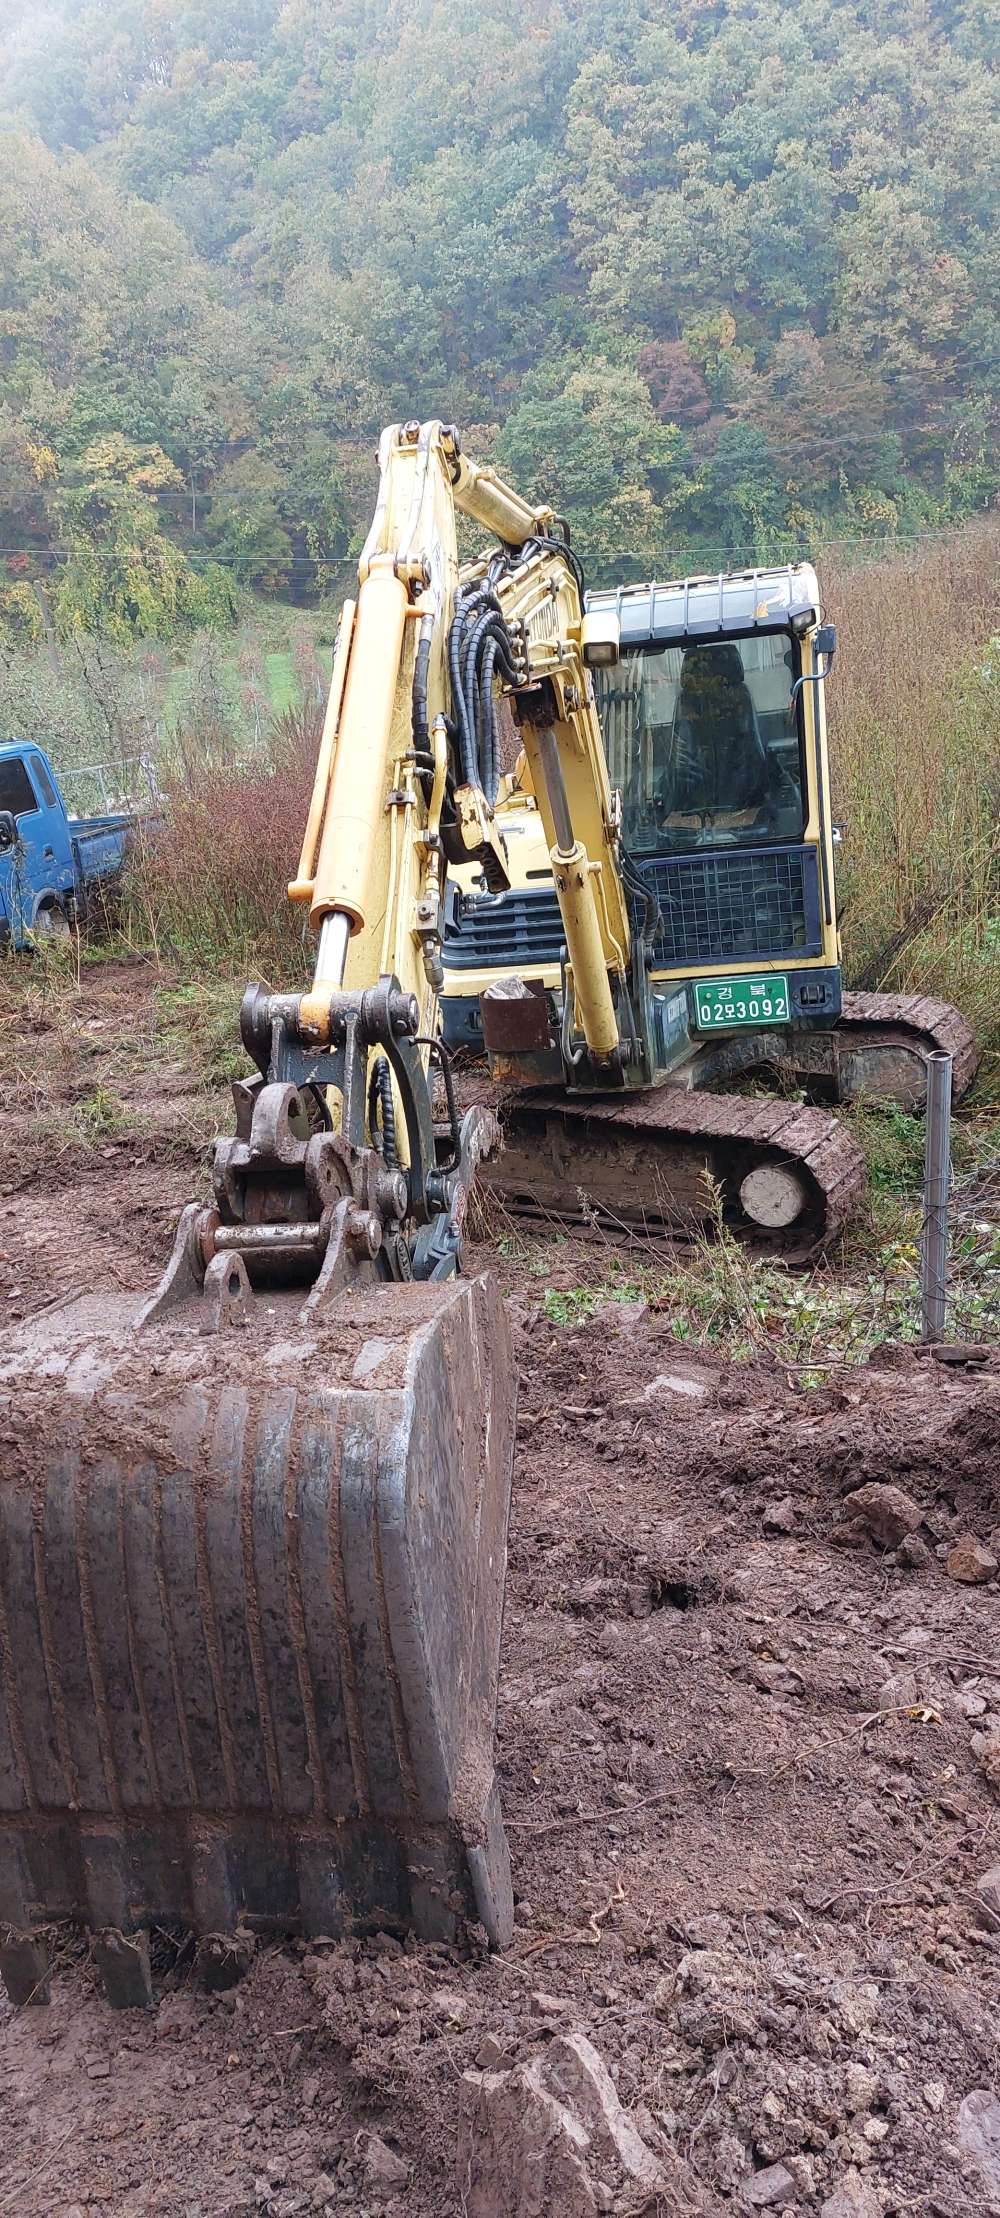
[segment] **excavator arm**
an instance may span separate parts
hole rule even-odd
[[[240,1028],[256,1074],[235,1084],[236,1133],[215,1143],[211,1201],[189,1204],[155,1295],[83,1294],[0,1337],[0,1432],[7,1443],[0,1497],[0,1973],[15,2003],[48,1999],[51,1931],[66,1919],[90,1928],[96,1969],[113,2004],[140,2007],[154,1999],[161,1936],[193,1932],[206,1983],[225,1987],[244,1972],[260,1935],[390,1929],[447,1941],[473,1923],[501,1946],[513,1930],[510,1870],[492,1758],[513,1445],[514,1373],[506,1316],[493,1280],[459,1276],[463,1218],[477,1164],[498,1136],[488,1109],[458,1115],[437,1028],[443,896],[449,864],[474,859],[499,888],[507,874],[493,807],[499,771],[494,701],[501,686],[515,701],[562,875],[575,997],[595,1055],[617,1054],[615,992],[629,937],[613,862],[614,822],[586,674],[587,646],[573,564],[551,518],[462,457],[455,433],[434,422],[383,434],[377,508],[336,645],[329,703],[298,871],[290,889],[317,935],[313,978],[293,991],[247,990]],[[455,510],[490,528],[497,552],[460,570]]]
[[[544,827],[566,944],[563,1053],[568,1063],[586,1053],[610,1087],[621,1083],[625,1068],[641,1060],[631,997],[633,939],[621,870],[617,798],[612,794],[591,676],[592,666],[617,660],[618,636],[614,619],[584,615],[580,574],[567,543],[554,539],[537,545],[503,570],[491,564],[504,620],[521,647],[525,675],[512,690],[513,709],[520,725],[527,769]]]
[[[436,1036],[443,900],[449,863],[477,861],[494,890],[506,888],[505,850],[493,814],[500,772],[494,719],[499,692],[511,699],[546,827],[567,942],[567,1034],[578,1025],[585,1050],[615,1084],[624,1066],[641,1060],[628,988],[632,933],[617,861],[617,826],[588,665],[618,651],[613,622],[584,617],[578,570],[549,510],[531,507],[497,477],[464,457],[454,429],[433,422],[390,427],[381,437],[379,500],[360,561],[358,598],[344,609],[308,821],[291,900],[307,905],[318,948],[311,987],[297,996],[250,990],[241,1026],[260,1079],[243,1091],[237,1140],[218,1147],[215,1182],[222,1226],[194,1216],[181,1240],[187,1259],[223,1241],[227,1255],[240,1255],[240,1225],[308,1222],[318,1274],[312,1304],[343,1278],[345,1242],[394,1277],[446,1276],[458,1263],[462,1219],[478,1161],[496,1145],[496,1124],[482,1107],[471,1110],[459,1129],[449,1091],[450,1132],[435,1133],[429,1072],[435,1062],[449,1076]],[[273,1139],[303,1103],[321,1101],[333,1129],[313,1135],[302,1155],[303,1198],[290,1200],[288,1149]],[[456,510],[498,535],[497,550],[460,569]],[[335,1164],[340,1184],[328,1186],[340,1215],[315,1214],[319,1162]],[[188,1263],[181,1259],[158,1296],[161,1305],[188,1288]]]
[[[290,898],[307,903],[319,944],[313,992],[299,1006],[302,1044],[326,1042],[328,992],[390,974],[419,1001],[421,1038],[431,1037],[441,973],[440,913],[448,863],[479,861],[493,891],[507,887],[504,848],[492,815],[499,775],[494,729],[495,694],[506,693],[522,729],[525,753],[545,826],[566,935],[572,1013],[590,1056],[613,1076],[635,1050],[635,1028],[628,1005],[631,931],[618,860],[618,829],[590,675],[591,666],[618,656],[614,619],[584,616],[579,569],[550,509],[530,506],[497,476],[463,455],[455,429],[434,423],[389,427],[380,444],[380,496],[359,566],[359,599],[345,608],[301,862]],[[456,509],[491,531],[499,550],[459,570]]]
[[[491,719],[493,679],[513,700],[556,871],[580,1020],[591,1052],[610,1059],[621,1044],[607,975],[627,975],[631,931],[616,862],[617,828],[588,664],[617,657],[614,624],[584,616],[578,571],[546,508],[531,508],[495,474],[464,457],[454,430],[435,422],[387,429],[380,444],[380,497],[359,566],[360,594],[344,611],[300,867],[289,897],[309,904],[311,927],[320,935],[313,997],[302,1012],[302,1025],[322,1037],[324,989],[392,973],[420,1001],[422,1034],[430,1035],[440,977],[438,920],[448,861],[482,860],[490,878],[506,883],[503,848],[492,822],[498,766],[483,757],[483,723]],[[502,551],[459,571],[455,509],[497,535]],[[486,643],[487,670],[476,652]]]

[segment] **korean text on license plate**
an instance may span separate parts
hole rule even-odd
[[[746,1024],[788,1023],[790,1018],[788,979],[782,975],[764,975],[755,977],[741,977],[725,980],[699,981],[695,984],[696,1020],[700,1029],[711,1030]]]

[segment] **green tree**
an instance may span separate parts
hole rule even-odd
[[[159,448],[136,449],[118,435],[90,446],[65,473],[51,501],[55,522],[66,543],[64,557],[51,594],[57,623],[62,633],[99,632],[122,644],[138,637],[168,638],[181,628],[233,613],[230,588],[220,572],[199,577],[162,528],[157,498],[181,485],[178,471]]]
[[[544,499],[571,522],[576,544],[598,578],[623,559],[630,572],[651,569],[669,522],[687,490],[683,440],[675,426],[662,424],[653,411],[647,389],[635,369],[600,358],[582,365],[566,359],[528,380],[520,404],[508,420],[498,444],[498,459],[531,498]]]
[[[227,465],[215,480],[206,534],[211,550],[231,566],[235,579],[276,590],[288,582],[294,547],[281,515],[282,477],[275,464],[258,455],[248,454]]]
[[[856,529],[959,515],[996,499],[1000,379],[1000,141],[992,0],[805,0],[779,17],[767,0],[685,0],[672,12],[640,0],[495,0],[488,17],[421,0],[7,0],[0,29],[0,408],[20,453],[50,451],[65,486],[90,448],[114,437],[167,455],[184,481],[157,493],[158,531],[195,569],[214,543],[240,575],[283,592],[322,591],[339,549],[362,534],[371,496],[371,452],[381,422],[418,411],[481,426],[551,479],[604,560],[607,522],[646,559],[679,529],[705,543],[723,531],[797,530],[804,515]],[[29,482],[9,440],[0,451],[0,543],[35,554],[37,585],[59,524],[48,486]],[[736,493],[718,481],[718,457],[736,456]],[[670,452],[650,444],[649,407]]]
[[[722,426],[714,451],[701,472],[701,485],[691,517],[698,530],[710,536],[712,564],[721,568],[736,567],[750,560],[770,561],[778,552],[785,514],[773,451],[763,430],[750,423],[732,422]]]

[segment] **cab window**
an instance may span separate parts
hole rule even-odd
[[[31,766],[34,778],[46,806],[51,807],[57,806],[57,796],[43,761],[39,756],[33,756],[31,760]]]
[[[16,818],[39,811],[39,803],[26,767],[22,760],[15,758],[0,762],[0,811],[9,812]]]
[[[632,851],[666,853],[741,845],[770,845],[801,840],[805,821],[805,792],[798,720],[792,702],[796,655],[790,633],[633,651],[615,668],[599,675],[598,701],[612,781],[622,793],[624,839]]]

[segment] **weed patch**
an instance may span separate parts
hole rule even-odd
[[[675,1339],[743,1361],[767,1354],[797,1373],[804,1385],[820,1384],[836,1367],[866,1363],[880,1345],[920,1339],[920,1216],[889,1187],[898,1214],[889,1237],[871,1236],[869,1252],[847,1272],[826,1261],[805,1274],[762,1261],[732,1235],[717,1212],[712,1237],[662,1258],[651,1251],[645,1260],[631,1249],[626,1263],[610,1246],[579,1247],[570,1261],[566,1244],[538,1243],[526,1258],[530,1277],[548,1280],[541,1297],[542,1315],[553,1324],[575,1327],[609,1305],[639,1301],[668,1318]],[[1000,1326],[1000,1159],[970,1172],[956,1188],[949,1278],[948,1337],[973,1340],[994,1339]]]
[[[1000,1055],[1000,574],[997,526],[985,523],[921,550],[856,568],[844,566],[831,549],[822,578],[828,613],[838,622],[842,643],[828,690],[835,811],[845,827],[838,869],[848,982],[865,988],[925,992],[953,1002],[968,1014],[989,1054]]]
[[[240,1038],[238,1021],[242,986],[234,980],[204,976],[195,981],[160,984],[156,996],[157,1021],[169,1049],[190,1064],[197,1082],[212,1090],[224,1087],[235,1079],[248,1076],[251,1067]]]
[[[235,970],[290,984],[307,976],[311,961],[304,948],[301,916],[287,901],[287,885],[296,865],[311,792],[322,712],[312,703],[298,712],[287,710],[272,728],[269,747],[247,763],[216,766],[192,765],[166,795],[162,822],[151,828],[135,861],[128,889],[129,907],[137,929],[158,951],[212,971]]]
[[[74,1106],[70,1120],[73,1137],[83,1146],[94,1146],[119,1138],[128,1131],[134,1119],[117,1093],[112,1088],[101,1085]]]

